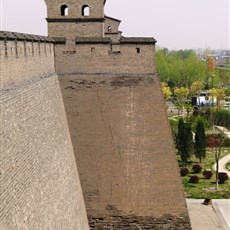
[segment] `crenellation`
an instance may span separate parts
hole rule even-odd
[[[7,59],[8,58],[30,58],[33,56],[38,56],[45,55],[43,56],[51,55],[53,52],[53,44],[49,42],[50,43],[44,42],[24,41],[16,40],[18,39],[13,40],[9,40],[6,38],[3,40],[1,40],[1,46],[0,50],[1,52],[1,56],[2,56]]]
[[[1,51],[1,87],[3,88],[9,85],[14,84],[15,81],[24,81],[29,78],[35,76],[39,76],[41,73],[45,75],[55,72],[54,65],[54,45],[49,40],[44,38],[40,39],[33,38],[24,40],[26,39],[24,38],[30,35],[25,35],[14,33],[13,36],[9,37],[9,33],[1,31],[0,37]],[[5,37],[1,35],[5,33]],[[23,40],[20,36],[24,37]]]
[[[5,54],[5,58],[9,57],[8,56],[8,50],[7,41],[8,40],[4,39],[4,44]]]

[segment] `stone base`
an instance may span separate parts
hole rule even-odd
[[[90,229],[103,230],[136,230],[143,230],[147,229],[158,230],[166,229],[175,230],[190,230],[192,229],[190,224],[189,217],[177,217],[177,218],[170,216],[165,216],[160,219],[156,219],[151,217],[147,217],[125,216],[114,216],[112,217],[100,218],[88,217],[89,219]]]

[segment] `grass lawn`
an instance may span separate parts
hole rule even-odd
[[[184,187],[185,194],[186,198],[202,199],[206,198],[213,199],[230,199],[230,179],[223,184],[219,184],[219,189],[220,190],[216,191],[215,186],[215,173],[212,169],[212,166],[215,162],[214,153],[208,149],[206,158],[202,160],[201,166],[203,170],[208,169],[212,170],[213,175],[211,179],[208,180],[204,178],[202,172],[197,174],[192,173],[192,166],[199,163],[199,162],[198,158],[192,157],[188,163],[187,168],[189,169],[189,173],[186,177],[181,177]],[[199,181],[197,184],[189,183],[189,178],[194,175],[198,176],[199,177]],[[221,153],[221,157],[222,157],[230,153],[230,148],[223,148]],[[180,167],[184,167],[182,163],[179,156],[177,156],[178,158],[178,162]],[[230,164],[228,164],[229,168]]]

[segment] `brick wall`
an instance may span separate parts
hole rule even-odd
[[[78,23],[63,23],[53,22],[48,24],[48,30],[49,36],[56,37],[66,37],[68,41],[68,42],[72,42],[74,45],[74,40],[76,36],[81,37],[92,37],[90,36],[97,37],[102,37],[103,35],[103,24],[101,23],[96,22]]]
[[[55,72],[54,69],[54,61],[53,44],[41,43],[34,42],[34,43],[30,42],[26,42],[20,41],[17,42],[13,41],[8,41],[5,43],[2,39],[0,42],[1,68],[1,83],[3,88],[9,85],[15,84],[15,82],[23,81],[27,81],[32,76],[48,75]]]
[[[62,75],[60,80],[72,141],[74,148],[88,215],[91,229],[190,229],[189,219],[178,169],[170,129],[168,123],[158,78],[152,75],[116,74],[83,75]]]
[[[77,0],[79,1],[74,0],[70,0],[65,3],[60,0],[45,0],[47,5],[48,15],[47,21],[49,22],[48,29],[48,33],[50,37],[67,37],[68,40],[74,39],[76,36],[81,37],[87,37],[91,36],[98,37],[102,37],[104,33],[104,0]],[[61,15],[61,6],[65,4],[68,9],[68,14],[64,15],[65,16]],[[86,4],[89,8],[89,15],[82,15],[82,9]]]
[[[48,18],[57,18],[61,19],[66,18],[100,18],[104,17],[104,9],[103,4],[104,6],[104,0],[69,0],[68,2],[64,2],[61,0],[45,0],[45,1],[47,5]],[[88,5],[90,9],[89,16],[86,17],[82,16],[82,8],[84,5]],[[68,7],[68,15],[66,16],[61,16],[61,12],[60,9],[63,4],[66,4]]]
[[[155,48],[153,45],[135,44],[120,44],[117,52],[113,52],[112,49],[111,44],[86,44],[68,45],[55,45],[55,56],[56,70],[58,74],[75,73],[118,73],[131,73],[135,74],[138,73],[147,74],[155,72]],[[140,53],[137,53],[137,48],[139,48]]]
[[[1,61],[0,65],[1,73],[1,95],[0,99],[1,113],[1,137],[0,141],[1,151],[0,180],[0,230],[19,229],[43,230],[54,229],[69,229],[88,230],[88,225],[83,198],[71,142],[57,75],[54,72],[54,62],[53,51],[48,49],[47,51],[41,50],[41,55],[38,54],[38,44],[33,44],[35,48],[34,53],[34,58],[31,52],[31,42],[26,42],[27,54],[25,55],[23,42],[18,41],[18,57],[16,57],[13,41],[7,41],[7,56],[3,50],[5,45],[1,40]]]

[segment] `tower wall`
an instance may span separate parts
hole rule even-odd
[[[52,41],[44,37],[0,32],[0,54],[1,59],[0,63],[1,89],[0,99],[1,115],[1,133],[0,144],[1,148],[0,187],[0,230],[19,229],[28,229],[39,230],[58,229],[89,230],[82,193],[70,137],[58,79],[54,69],[54,53]]]
[[[48,18],[63,19],[63,18],[68,19],[72,18],[73,19],[77,19],[75,18],[81,19],[88,18],[104,18],[104,5],[105,1],[103,0],[86,0],[88,1],[82,0],[69,0],[65,2],[61,0],[45,0],[47,7],[48,11],[47,12]],[[61,6],[65,4],[68,8],[68,15],[61,15]],[[82,15],[82,7],[86,5],[89,7],[89,15]]]
[[[92,37],[90,36],[97,37],[102,37],[103,35],[103,24],[100,22],[90,22],[80,23],[68,22],[63,25],[63,23],[52,21],[54,22],[49,23],[48,29],[49,33],[50,36],[55,37],[65,37],[67,38],[67,42],[70,42],[74,44],[76,35],[77,36],[80,37]]]
[[[101,15],[94,19],[90,16],[87,18],[77,17],[70,19],[77,24],[71,27],[68,18],[61,20],[53,15],[54,19],[47,19],[50,28],[49,35],[55,39],[55,66],[59,79],[72,141],[82,186],[85,203],[91,229],[186,229],[190,229],[190,224],[171,135],[163,100],[159,80],[156,74],[155,59],[155,38],[128,38],[122,37],[118,29],[120,21],[116,19]],[[92,19],[97,23],[102,18],[102,31],[97,27],[92,27]],[[80,29],[74,31],[74,26],[83,26],[83,33],[79,35]],[[100,0],[90,2],[102,7]],[[60,23],[54,28],[54,22]],[[83,1],[75,1],[81,5]],[[64,25],[67,28],[63,34]],[[60,32],[64,36],[57,36]]]
[[[67,1],[69,2],[65,2],[58,0],[45,0],[47,5],[48,11],[48,19],[47,17],[48,25],[48,32],[50,37],[67,37],[68,41],[73,40],[76,36],[81,37],[87,37],[91,36],[98,37],[103,37],[104,31],[104,0],[87,0],[89,1],[80,0],[76,1],[72,0]],[[67,6],[65,7],[69,9],[65,13],[67,15],[62,15],[62,9],[61,11],[62,6]],[[87,15],[84,14],[84,7],[88,7]]]
[[[111,74],[64,75],[60,77],[62,93],[79,172],[88,216],[90,223],[91,229],[172,229],[190,229],[189,219],[178,169],[170,130],[168,123],[158,78],[154,75],[130,74]]]
[[[132,44],[127,44],[121,43],[117,45],[117,51],[115,45],[111,44],[111,40],[105,39],[98,40],[90,39],[87,43],[87,38],[86,40],[78,41],[76,45],[64,45],[66,44],[59,45],[55,45],[55,56],[56,70],[58,74],[69,74],[88,73],[92,74],[101,73],[112,73],[116,74],[123,73],[131,73],[135,74],[139,73],[144,74],[155,73],[155,48],[153,45],[137,43]],[[140,49],[140,53],[137,53],[137,49]]]

